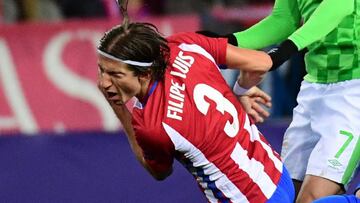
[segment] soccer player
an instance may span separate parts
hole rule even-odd
[[[238,67],[242,73],[239,84],[247,88],[256,85],[271,66],[271,58],[264,52],[237,48],[227,43],[227,39],[216,39],[193,33],[180,33],[164,39],[153,25],[145,23],[129,23],[125,13],[124,22],[105,33],[98,48],[98,64],[99,68],[98,85],[124,127],[131,148],[139,161],[155,179],[162,180],[171,174],[174,158],[182,163],[194,177],[209,202],[250,202],[259,203],[263,202],[290,203],[294,198],[294,190],[292,182],[278,155],[271,147],[244,111],[233,92],[227,85],[220,72],[217,64],[226,64],[230,67]],[[134,97],[138,98],[133,109],[129,110],[125,104]]]
[[[282,155],[285,164],[294,180],[296,191],[300,191],[296,202],[311,202],[315,199],[325,196],[342,193],[353,176],[359,163],[360,153],[359,137],[360,133],[360,94],[358,90],[360,86],[360,62],[359,57],[360,35],[360,0],[276,0],[272,13],[267,17],[247,30],[224,36],[229,38],[229,42],[240,47],[256,49],[264,48],[270,45],[280,43],[279,47],[269,52],[273,62],[272,70],[275,69],[292,55],[301,50],[308,49],[305,58],[307,74],[304,78],[297,99],[298,105],[293,112],[293,119],[285,134],[282,149]],[[220,36],[215,33],[202,33],[207,35]]]

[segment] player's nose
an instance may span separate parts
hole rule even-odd
[[[103,76],[99,78],[99,83],[102,88],[107,89],[111,86],[112,86],[112,82],[111,78],[107,73],[103,73],[102,75]]]

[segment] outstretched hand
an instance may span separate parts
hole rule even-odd
[[[264,122],[265,118],[269,117],[270,113],[267,111],[265,107],[266,107],[270,108],[272,104],[271,101],[271,97],[266,93],[260,89],[258,87],[254,86],[247,91],[245,95],[242,95],[238,97],[241,104],[246,112],[256,123],[260,122],[260,123]]]

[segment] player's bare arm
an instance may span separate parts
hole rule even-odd
[[[143,152],[136,140],[133,126],[131,122],[132,118],[131,114],[126,106],[123,102],[116,102],[110,99],[108,94],[101,84],[101,79],[99,74],[98,87],[114,111],[115,114],[121,122],[131,148],[137,159],[146,170],[157,180],[162,180],[164,179],[171,174],[173,168],[169,168],[166,172],[162,171],[160,172],[153,169],[148,165],[143,155]],[[116,88],[117,92],[121,99],[121,92],[116,82],[112,81],[112,82]]]
[[[272,61],[269,55],[262,51],[251,50],[239,48],[229,44],[227,47],[227,51],[226,58],[228,67],[234,67],[240,69],[240,74],[236,85],[238,85],[246,90],[246,92],[240,93],[234,93],[240,96],[239,100],[243,106],[246,112],[252,117],[255,122],[263,122],[265,118],[269,117],[269,113],[262,105],[270,107],[271,105],[271,100],[270,96],[258,88],[253,86],[258,84],[265,76],[265,75],[272,65]]]
[[[272,65],[272,61],[269,55],[262,51],[246,49],[239,48],[229,44],[227,45],[226,62],[228,67],[240,69],[241,73],[238,82],[241,87],[248,89],[258,84],[263,78]]]

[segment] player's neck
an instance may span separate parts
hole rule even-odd
[[[155,88],[157,84],[157,82],[152,80],[147,80],[147,82],[146,80],[142,86],[141,90],[141,94],[139,98],[138,96],[139,101],[144,105],[145,105],[150,95],[151,95]]]

